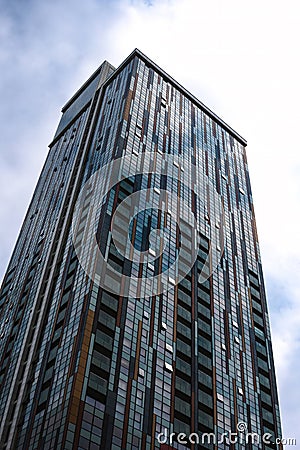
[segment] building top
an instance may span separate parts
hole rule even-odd
[[[54,143],[65,128],[67,123],[69,123],[74,115],[80,109],[92,98],[92,91],[96,90],[99,85],[103,85],[105,87],[123,70],[126,65],[130,63],[133,58],[137,57],[143,61],[147,66],[152,68],[156,72],[167,82],[173,86],[206,114],[234,137],[238,141],[245,146],[247,145],[247,141],[211,110],[186,89],[137,48],[115,69],[112,65],[105,60],[100,66],[63,107],[62,110],[63,115],[53,141],[50,146]]]
[[[152,68],[161,75],[164,80],[168,82],[193,102],[197,106],[223,128],[231,134],[232,134],[234,138],[238,140],[242,145],[247,146],[247,141],[241,136],[218,116],[206,106],[192,94],[179,83],[175,80],[142,52],[136,48],[120,65],[115,71],[107,80],[104,85],[109,84],[114,77],[136,56],[145,62],[145,64]]]

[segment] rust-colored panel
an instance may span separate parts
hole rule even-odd
[[[78,374],[82,375],[83,376],[84,376],[85,370],[85,369],[81,364],[78,368]]]
[[[209,175],[209,167],[208,158],[208,154],[206,150],[205,152],[205,172],[208,177]]]
[[[134,97],[136,93],[138,78],[139,76],[138,71],[135,75],[135,77],[133,89],[133,97]]]
[[[170,88],[169,84],[167,84],[166,91],[166,97],[167,103],[168,103],[170,96]]]
[[[89,341],[88,341],[84,338],[81,346],[81,350],[82,354],[88,354],[89,345]],[[91,331],[92,330],[86,330],[86,331],[90,336]],[[82,363],[80,360],[79,364]]]
[[[72,413],[70,413],[69,416],[69,422],[73,424],[75,424],[77,419],[77,415],[76,415]]]
[[[132,384],[132,380],[131,377],[128,381],[127,389],[126,402],[124,417],[124,422],[122,438],[122,448],[126,448],[127,440],[128,423],[129,417],[129,413],[130,401]]]
[[[141,444],[142,442],[142,447],[140,448],[145,449],[146,449],[146,438],[147,436],[145,432],[143,432],[142,435],[142,440]]]
[[[124,109],[124,112],[123,116],[124,120],[128,121],[129,117],[130,107],[133,95],[133,92],[134,91],[130,90],[129,91],[126,101]]]
[[[79,363],[80,368],[75,375],[75,380],[73,384],[72,394],[70,404],[70,423],[76,424],[78,416],[81,395],[84,377],[84,375],[88,353],[81,348]],[[87,317],[86,321],[87,325],[84,330],[83,345],[88,343],[89,345],[91,334],[91,325],[94,319],[94,312],[88,309]]]

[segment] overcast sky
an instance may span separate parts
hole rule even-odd
[[[0,279],[4,273],[50,143],[59,120],[61,107],[105,58],[117,67],[135,47],[140,49],[240,133],[249,142],[247,150],[270,313],[276,369],[279,388],[284,437],[297,437],[300,446],[300,389],[299,385],[300,309],[299,207],[300,187],[299,115],[300,96],[299,79],[300,8],[297,0],[276,1],[264,0],[247,2],[239,0],[160,0],[155,1],[127,0],[102,1],[98,0],[0,0],[0,273]]]

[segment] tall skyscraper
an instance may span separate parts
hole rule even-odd
[[[281,436],[278,401],[266,300],[245,148],[245,140],[142,53],[136,49],[116,70],[106,61],[66,104],[5,276],[0,295],[0,449],[114,449],[265,449],[282,448],[274,439]]]

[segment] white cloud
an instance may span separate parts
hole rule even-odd
[[[138,1],[55,1],[50,2],[26,1],[26,9],[12,1],[3,11],[0,24],[1,109],[0,113],[1,145],[0,237],[1,241],[1,271],[3,272],[42,164],[59,118],[59,108],[105,58],[117,66],[135,47],[139,48],[222,117],[248,140],[248,157],[265,272],[269,295],[276,365],[283,413],[284,435],[294,437],[300,418],[300,412],[294,399],[299,399],[298,381],[294,369],[299,354],[300,320],[299,291],[299,176],[300,162],[298,138],[300,93],[299,85],[300,73],[298,58],[300,19],[298,2],[290,0],[284,4],[278,1],[250,2],[211,0],[164,0],[148,2]]]

